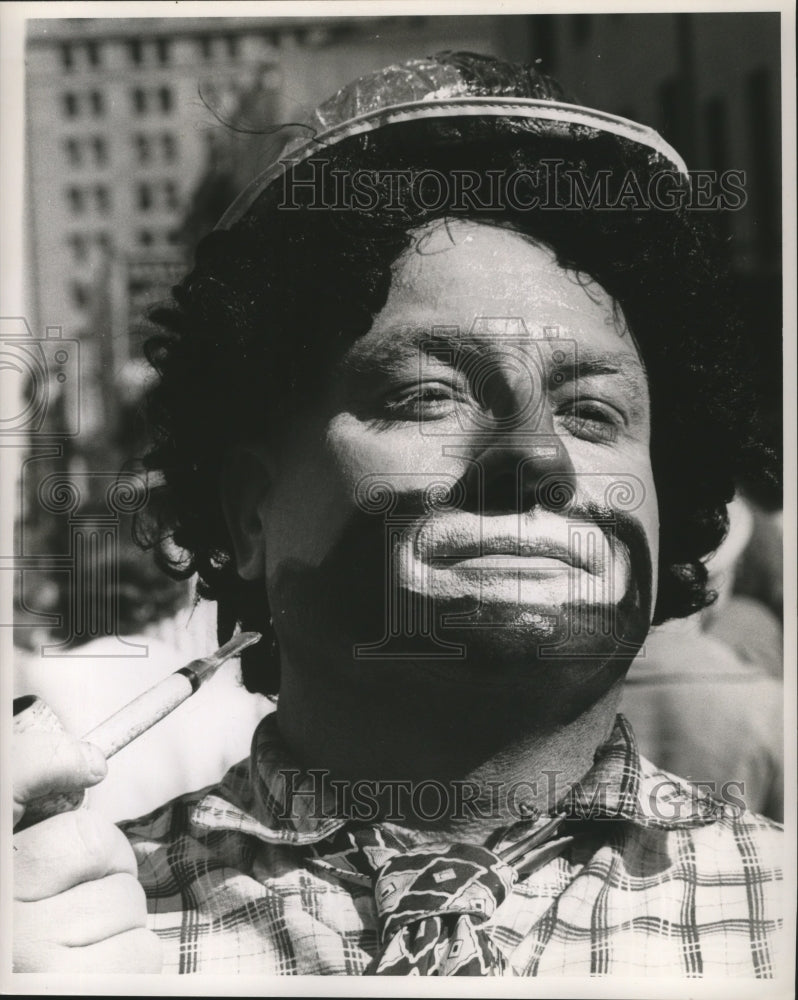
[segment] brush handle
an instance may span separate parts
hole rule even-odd
[[[139,736],[164,718],[194,693],[196,687],[187,672],[177,671],[164,679],[126,705],[86,734],[82,739],[97,746],[108,759]]]
[[[119,710],[84,736],[83,741],[95,744],[107,759],[164,718],[194,693],[200,683],[189,667],[168,676]],[[14,700],[14,734],[34,731],[56,733],[65,731],[58,718],[45,702],[34,696],[26,696]],[[25,812],[16,829],[21,830],[54,815],[79,808],[85,799],[85,790],[67,793],[59,792],[49,793],[26,803]]]
[[[119,710],[84,736],[83,741],[96,745],[107,759],[116,753],[164,718],[196,692],[202,683],[211,678],[224,662],[261,639],[260,633],[244,632],[236,635],[210,656],[192,662],[169,675]],[[18,734],[30,730],[53,732],[64,732],[64,728],[56,716],[42,700],[34,696],[25,696],[14,700],[14,732]],[[39,797],[26,804],[25,812],[16,829],[23,829],[50,816],[80,807],[85,797],[85,790],[71,793],[54,793]]]

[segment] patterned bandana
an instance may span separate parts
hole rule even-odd
[[[565,816],[561,815],[535,824],[532,833],[514,842],[510,848],[498,853],[486,847],[464,843],[410,848],[403,840],[384,826],[368,826],[343,829],[317,846],[311,864],[323,870],[341,875],[343,868],[353,883],[372,885],[379,926],[381,949],[374,963],[366,972],[371,975],[504,975],[507,968],[506,959],[484,927],[512,890],[518,878],[544,865],[571,843],[574,837],[555,837]]]
[[[441,852],[413,851],[399,855],[385,863],[376,875],[375,898],[379,919],[382,948],[374,974],[382,975],[501,975],[507,964],[489,936],[481,932],[480,925],[490,918],[511,890],[517,876],[515,870],[486,848],[458,843]]]

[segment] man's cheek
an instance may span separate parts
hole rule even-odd
[[[451,444],[462,444],[460,437],[431,434],[419,421],[407,420],[390,427],[379,427],[374,421],[362,420],[349,413],[340,413],[329,423],[325,440],[325,450],[332,465],[339,471],[339,475],[350,484],[350,496],[356,500],[358,487],[371,478],[396,479],[396,489],[403,492],[423,489],[430,479],[439,476],[463,475],[465,468],[464,461],[452,453]]]
[[[622,464],[618,472],[608,470],[598,476],[583,478],[591,492],[587,502],[594,505],[605,535],[605,543],[612,551],[614,556],[607,565],[612,566],[610,584],[613,588],[616,602],[637,595],[638,602],[644,607],[653,606],[659,543],[659,519],[657,499],[648,454],[636,450],[615,459]]]
[[[657,515],[648,526],[647,534],[650,547],[651,575],[651,594],[649,623],[653,619],[654,609],[657,600],[658,592],[659,548],[659,520],[657,511]]]
[[[331,533],[322,558],[311,562],[296,548],[271,559],[268,564],[267,583],[271,610],[282,641],[291,638],[300,642],[313,635],[324,637],[329,646],[349,656],[356,645],[379,642],[390,629],[395,564],[389,544],[392,527],[380,516],[370,515],[356,509],[344,522],[340,532]]]
[[[308,462],[276,481],[264,509],[266,560],[268,566],[275,566],[285,559],[292,559],[311,566],[319,566],[334,547],[354,515],[353,490],[348,481],[321,456],[318,460]]]
[[[626,590],[631,595],[637,594],[641,611],[648,614],[649,624],[652,617],[656,596],[659,555],[659,508],[652,475],[650,467],[639,475],[640,500],[632,511],[619,511],[619,529],[629,554],[630,580]]]

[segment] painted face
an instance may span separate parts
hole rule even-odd
[[[460,219],[417,230],[418,243],[397,261],[387,302],[367,334],[355,342],[332,370],[316,407],[285,434],[271,461],[270,482],[258,506],[268,600],[283,651],[325,649],[365,673],[408,662],[453,679],[539,683],[544,674],[551,686],[576,683],[618,654],[631,658],[648,631],[655,597],[658,517],[649,452],[649,399],[644,367],[620,311],[597,283],[558,266],[551,251],[509,230]]]

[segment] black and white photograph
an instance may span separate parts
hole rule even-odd
[[[3,725],[2,992],[14,995],[426,995],[417,977],[461,977],[442,996],[528,996],[527,990],[553,997],[794,997],[796,896],[795,7],[787,3],[295,3],[9,3],[2,12],[2,264],[0,291],[0,642]]]

